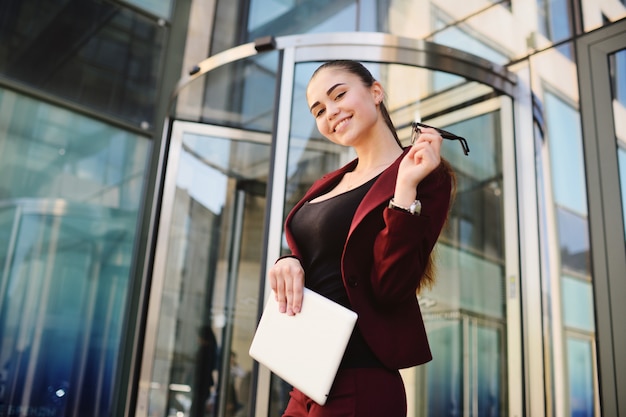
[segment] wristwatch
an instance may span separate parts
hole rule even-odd
[[[404,207],[399,205],[395,203],[393,197],[389,202],[388,206],[390,209],[394,209],[407,212],[408,213],[412,215],[420,215],[421,211],[421,201],[416,199],[409,207]]]

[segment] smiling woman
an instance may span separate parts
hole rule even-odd
[[[280,258],[269,271],[270,284],[275,293],[279,311],[288,315],[300,313],[304,286],[358,313],[358,323],[347,347],[328,400],[323,406],[315,403],[295,387],[283,416],[385,415],[390,416],[405,416],[407,411],[406,393],[399,369],[425,363],[432,359],[423,321],[415,294],[418,289],[433,282],[431,252],[447,219],[453,191],[454,173],[440,155],[442,136],[434,128],[424,127],[416,141],[408,148],[402,146],[383,101],[385,89],[360,62],[343,60],[328,62],[317,69],[309,82],[306,95],[319,132],[333,143],[353,148],[357,155],[355,160],[317,181],[287,216],[285,231],[291,253]]]

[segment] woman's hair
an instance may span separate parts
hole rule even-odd
[[[325,63],[317,68],[311,77],[312,80],[322,69],[337,69],[344,70],[354,75],[358,76],[366,87],[371,87],[376,80],[368,69],[364,65],[357,61],[351,60],[333,60]],[[417,291],[419,292],[425,288],[432,288],[435,282],[436,269],[434,261],[435,249],[430,254],[425,267],[423,275],[420,280]],[[437,169],[442,169],[444,173],[450,176],[452,185],[450,207],[451,209],[456,192],[456,177],[453,169],[449,162],[441,157],[441,166]],[[384,103],[382,100],[379,106],[384,120],[399,146],[404,148],[397,134],[396,128]],[[446,224],[448,217],[446,216]]]
[[[436,279],[436,265],[434,261],[437,255],[437,247],[435,246],[431,252],[425,266],[424,272],[421,278],[417,290],[418,295],[423,288],[432,289]],[[452,208],[456,194],[457,186],[456,175],[450,163],[442,157],[439,169],[443,171],[443,175],[448,175],[451,181],[450,200],[448,211],[446,214],[446,219],[442,230],[447,226],[450,212]]]

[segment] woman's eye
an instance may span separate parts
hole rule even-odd
[[[324,112],[325,110],[323,109],[321,109],[315,113],[315,117],[317,117],[321,116]]]
[[[342,92],[338,94],[337,95],[335,98],[335,100],[338,100],[342,98],[346,93],[347,92]]]

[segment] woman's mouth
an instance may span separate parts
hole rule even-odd
[[[351,118],[346,118],[342,120],[334,127],[333,132],[336,132],[342,128],[350,119]]]

